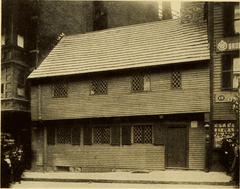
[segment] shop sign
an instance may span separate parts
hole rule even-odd
[[[224,138],[230,138],[234,137],[235,133],[239,132],[235,129],[235,124],[232,122],[222,122],[220,123],[215,123],[214,126],[214,147],[217,148],[221,148],[222,142]]]
[[[217,52],[221,52],[230,51],[239,50],[240,48],[239,38],[231,37],[233,38],[225,38],[216,40],[216,50]]]
[[[216,94],[215,95],[215,101],[216,103],[227,102],[232,102],[232,101],[235,97],[234,96],[236,95],[229,93],[231,94],[225,93],[218,93]]]

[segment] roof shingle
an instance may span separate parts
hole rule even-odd
[[[69,36],[64,37],[50,53],[47,58],[43,61],[39,67],[30,74],[29,78],[36,78],[78,74],[133,68],[170,64],[195,61],[206,60],[210,58],[208,45],[206,24],[201,25],[187,24],[181,24],[179,20],[167,20],[141,24],[133,25],[94,32]]]

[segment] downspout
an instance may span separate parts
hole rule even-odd
[[[209,127],[208,132],[209,140],[207,141],[207,145],[206,164],[206,171],[208,171],[211,169],[213,152],[214,132],[214,123],[213,119],[214,111],[214,69],[214,15],[214,2],[207,2],[208,4],[208,26],[207,24],[208,30],[208,37],[210,53],[210,64],[209,68],[210,84],[210,108]]]

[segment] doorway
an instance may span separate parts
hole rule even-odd
[[[168,127],[167,137],[166,154],[166,166],[169,168],[186,168],[187,166],[188,153],[187,152],[188,145],[187,138],[188,133],[186,127]]]

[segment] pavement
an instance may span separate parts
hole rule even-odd
[[[206,185],[220,185],[229,186],[234,184],[231,181],[231,177],[227,175],[223,172],[206,172],[202,171],[182,170],[167,170],[163,171],[153,171],[149,172],[145,171],[131,172],[110,172],[96,173],[74,172],[28,172],[30,171],[24,172],[23,178],[22,176],[23,181],[32,181],[39,182],[37,181],[52,182],[77,182],[100,183],[117,183],[140,184],[183,184]]]

